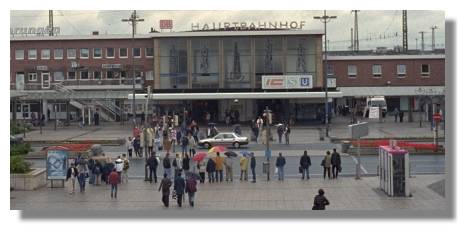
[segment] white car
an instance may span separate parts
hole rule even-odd
[[[232,146],[236,148],[238,148],[242,145],[247,145],[249,142],[248,137],[244,137],[240,136],[235,133],[231,132],[226,132],[224,133],[219,133],[213,137],[209,138],[202,139],[198,141],[198,145],[208,149],[212,146],[219,145]]]

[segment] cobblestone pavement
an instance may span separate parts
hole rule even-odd
[[[157,185],[145,182],[141,179],[131,179],[128,184],[119,185],[117,199],[111,199],[110,194],[110,187],[105,185],[97,186],[88,185],[85,193],[68,194],[64,188],[51,188],[45,187],[35,191],[11,191],[10,210],[54,209],[77,209],[106,210],[110,209],[129,210],[234,210],[281,210],[294,211],[311,210],[314,195],[319,188],[324,188],[326,196],[331,203],[327,210],[377,211],[392,209],[398,209],[414,211],[433,210],[448,210],[445,198],[428,187],[428,186],[445,178],[445,175],[420,175],[409,179],[412,197],[406,198],[390,198],[378,189],[378,177],[364,177],[360,180],[356,180],[352,177],[339,178],[338,180],[325,180],[318,178],[312,178],[308,181],[290,178],[282,182],[276,180],[268,182],[263,178],[259,178],[256,183],[238,181],[209,184],[198,184],[198,190],[196,197],[195,208],[190,208],[186,200],[182,208],[178,208],[175,200],[170,199],[170,208],[163,208],[161,201],[161,194],[157,190]]]

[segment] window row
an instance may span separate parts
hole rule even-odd
[[[406,65],[402,64],[398,64],[397,66],[396,64],[396,75],[398,78],[402,78],[406,77],[407,72],[407,68]],[[382,69],[382,65],[380,64],[376,64],[372,65],[372,73],[371,75],[375,78],[381,78],[383,74]],[[358,73],[357,69],[357,65],[348,65],[347,70],[348,78],[354,79],[356,78]],[[421,67],[420,72],[422,77],[429,77],[430,75],[430,65],[428,64],[421,64]],[[334,72],[333,65],[329,64],[328,67],[327,72],[329,76],[334,76]]]
[[[92,54],[92,58],[97,59],[101,59],[104,55],[106,59],[107,58],[115,58],[117,53],[119,58],[128,58],[128,48],[117,48],[117,51],[113,48],[95,48],[91,49],[87,48],[79,48],[78,51],[78,58],[82,59],[86,59],[90,58],[90,53]],[[66,52],[66,59],[77,59],[77,49],[73,48],[67,48],[65,52]],[[64,49],[60,48],[55,48],[57,49],[53,49],[53,53],[54,59],[59,60],[64,58]],[[34,60],[38,59],[37,49],[27,49],[27,60]],[[40,59],[45,60],[51,59],[51,49],[41,49],[40,51],[41,55]],[[25,60],[25,49],[15,49],[15,60]],[[142,53],[141,48],[132,48],[132,54],[134,58],[142,58]],[[145,58],[153,58],[154,54],[154,48],[144,48]]]
[[[68,71],[65,78],[65,73],[61,71],[51,72],[54,81],[62,81],[66,79],[69,80],[74,80],[78,79],[83,80],[96,79],[94,80],[107,79],[124,79],[128,77],[128,71],[113,71],[107,70],[105,71]],[[27,74],[28,82],[34,82],[38,81],[38,73],[32,72]],[[153,71],[145,71],[145,80],[153,80],[154,78]],[[143,72],[136,71],[136,78],[139,79],[143,78]]]

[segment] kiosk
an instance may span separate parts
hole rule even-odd
[[[379,175],[380,187],[388,196],[395,197],[406,197],[411,196],[409,189],[409,153],[404,149],[402,149],[392,143],[391,142],[390,146],[379,146]]]

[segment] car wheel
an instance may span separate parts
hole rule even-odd
[[[236,141],[233,145],[234,147],[238,149],[239,147],[240,149],[240,144],[237,142]]]
[[[204,142],[204,147],[207,149],[209,149],[211,145],[210,144],[206,142],[205,144]]]

